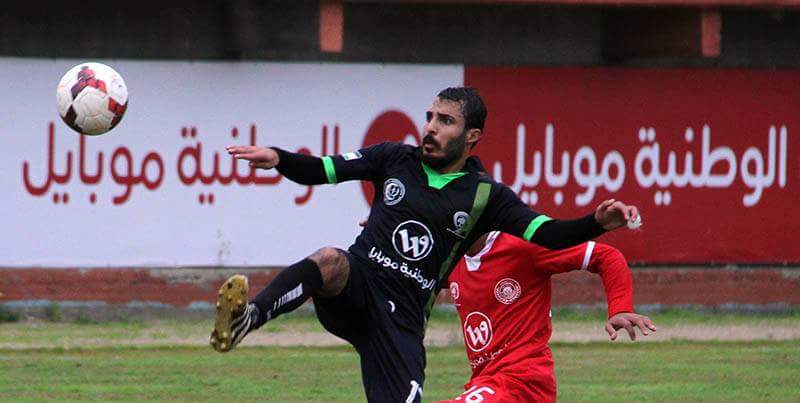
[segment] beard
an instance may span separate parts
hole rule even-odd
[[[423,149],[422,158],[423,162],[430,167],[437,170],[448,166],[460,158],[463,153],[466,146],[466,129],[460,136],[452,140],[442,149],[439,143],[431,136],[427,134],[423,140],[423,144],[432,144],[438,149],[442,150],[444,154],[443,156],[434,156],[426,154]]]

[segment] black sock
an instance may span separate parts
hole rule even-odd
[[[253,328],[258,328],[268,321],[284,313],[289,312],[299,307],[314,293],[322,286],[322,277],[318,265],[310,259],[305,259],[288,267],[279,273],[251,302],[257,306],[259,311],[258,317]]]

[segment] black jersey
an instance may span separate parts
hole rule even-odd
[[[457,261],[480,235],[493,230],[499,230],[529,240],[539,226],[550,219],[532,210],[520,200],[513,191],[489,177],[476,157],[470,157],[461,172],[441,175],[421,162],[421,148],[397,143],[381,143],[358,151],[337,156],[322,158],[327,181],[333,183],[359,179],[371,181],[375,187],[375,194],[366,226],[349,249],[352,254],[375,269],[385,293],[393,297],[397,309],[409,326],[422,327],[439,290]]]

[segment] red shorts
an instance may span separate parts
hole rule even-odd
[[[474,377],[465,385],[466,391],[456,398],[438,403],[483,403],[518,402],[522,403],[541,402],[556,402],[556,382],[552,357],[549,348],[539,356],[526,358],[500,370],[496,373],[488,376],[480,376]]]

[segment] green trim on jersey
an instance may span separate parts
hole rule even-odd
[[[545,215],[539,215],[530,222],[523,235],[523,237],[526,241],[530,241],[534,234],[542,224],[553,219]]]
[[[325,156],[321,158],[322,160],[326,176],[329,184],[333,184],[337,183],[337,179],[334,164],[332,158],[329,156]]]
[[[462,240],[455,243],[448,257],[440,268],[439,273],[438,284],[442,285],[442,280],[449,276],[454,266],[453,261],[462,257],[456,255],[462,243],[469,235],[473,228],[480,218],[487,204],[491,189],[491,183],[481,182],[478,186],[472,208],[467,221],[458,232]],[[432,293],[424,309],[426,325],[438,293]]]
[[[433,188],[440,190],[452,181],[458,178],[467,174],[467,172],[458,172],[443,174],[441,174],[429,167],[423,162],[422,165],[424,171],[428,179],[428,185]]]

